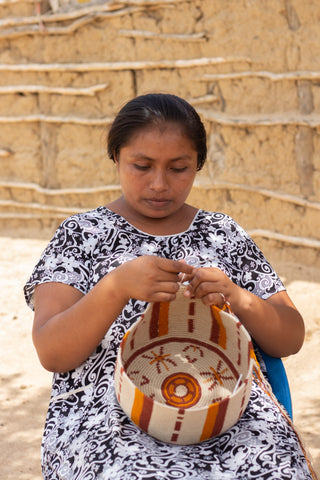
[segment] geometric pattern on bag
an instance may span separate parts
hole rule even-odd
[[[251,390],[253,367],[256,362],[250,335],[240,322],[225,306],[222,310],[215,306],[205,306],[200,299],[183,297],[183,292],[185,287],[181,286],[174,301],[150,303],[145,312],[125,335],[118,351],[115,373],[115,388],[118,401],[123,410],[140,429],[154,437],[165,442],[182,445],[201,442],[224,432],[238,421],[245,409],[249,400]]]

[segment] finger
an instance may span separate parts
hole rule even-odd
[[[179,273],[178,276],[179,282],[182,283],[187,282],[188,280],[188,276],[191,276],[184,273]]]
[[[197,275],[193,275],[188,284],[185,291],[185,296],[189,296],[188,297],[195,295],[196,290],[201,286],[201,280]]]
[[[192,280],[195,274],[196,270],[194,267],[190,267],[193,269],[191,271],[185,272],[180,272],[179,275],[179,280],[183,282],[188,281],[188,282]]]
[[[219,291],[217,287],[218,287],[218,282],[220,283],[222,279],[221,274],[225,277],[225,275],[220,269],[213,267],[206,267],[202,268],[198,268],[194,269],[194,273],[193,277],[188,286],[191,294],[193,295],[200,296],[197,292],[197,289],[201,287],[201,295],[203,295],[211,291]]]
[[[192,275],[193,274],[194,266],[193,268],[190,264],[189,266],[185,261],[174,261],[174,265],[175,271],[177,271],[180,273],[188,275]]]
[[[179,282],[175,281],[170,282],[166,281],[161,281],[163,282],[159,282],[156,288],[157,291],[165,293],[175,293],[179,290],[180,286]]]
[[[173,273],[165,271],[160,271],[156,277],[155,280],[157,282],[162,282],[160,283],[166,282],[170,282],[178,284],[182,283],[181,282],[181,277],[186,274],[177,273]]]
[[[164,259],[162,258],[159,267],[163,270],[169,272],[180,273],[191,274],[194,268],[183,261],[172,260],[168,259]]]
[[[169,302],[175,299],[176,298],[176,294],[179,289],[179,284],[176,282],[159,282],[158,284],[153,291],[148,294],[147,299],[148,302]]]
[[[156,292],[151,295],[150,296],[146,301],[151,302],[170,302],[176,299],[176,293],[162,292]]]
[[[227,300],[223,293],[219,292],[211,292],[201,298],[203,303],[206,305],[215,305],[220,308],[222,309],[225,305],[227,302]]]
[[[193,279],[187,287],[188,292],[187,296],[193,296],[197,298],[202,298],[209,294],[217,295],[216,299],[218,299],[218,294],[216,292],[220,290],[219,285],[215,282],[205,282],[198,278],[199,279]],[[221,295],[220,298],[221,300]]]

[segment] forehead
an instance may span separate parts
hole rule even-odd
[[[124,147],[128,147],[143,143],[144,145],[163,142],[165,136],[166,142],[170,142],[171,144],[178,143],[183,144],[187,147],[195,149],[194,148],[193,140],[190,139],[185,130],[183,126],[178,123],[172,122],[162,122],[159,124],[153,124],[149,126],[140,128],[132,134],[129,138]]]

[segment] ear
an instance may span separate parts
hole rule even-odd
[[[119,156],[114,149],[113,154],[113,158],[114,162],[118,168],[119,160]]]

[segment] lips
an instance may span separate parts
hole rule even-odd
[[[153,207],[157,207],[159,208],[167,206],[170,202],[170,200],[161,198],[150,198],[152,199],[147,199],[146,201],[149,205]]]

